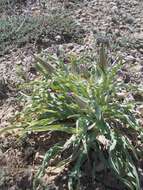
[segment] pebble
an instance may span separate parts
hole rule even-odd
[[[113,6],[111,9],[112,14],[113,13],[117,13],[118,11],[118,10],[117,6]]]
[[[117,37],[120,37],[121,35],[121,34],[119,29],[115,29],[115,32],[114,32]]]
[[[134,1],[131,3],[135,6],[138,5],[138,1]]]
[[[125,60],[128,62],[135,62],[136,60],[136,58],[131,55],[129,55],[125,57]]]
[[[131,24],[135,22],[135,20],[133,16],[128,15],[129,16],[127,16],[125,21],[127,22],[125,23]]]
[[[143,48],[141,48],[139,49],[140,53],[142,53],[143,55]]]
[[[116,3],[114,2],[110,2],[109,6],[110,5],[112,7],[116,6]]]
[[[59,35],[58,34],[55,38],[55,39],[57,42],[61,41],[61,36]]]

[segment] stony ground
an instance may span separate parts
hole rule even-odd
[[[56,53],[62,48],[67,53],[73,52],[78,54],[85,51],[90,51],[97,48],[98,43],[102,42],[109,45],[113,60],[116,55],[121,56],[126,62],[124,70],[126,84],[131,81],[139,85],[143,85],[143,10],[143,0],[83,0],[77,2],[75,1],[56,1],[48,1],[44,10],[44,14],[46,15],[49,9],[55,9],[60,6],[61,10],[67,10],[77,23],[83,27],[85,31],[84,42],[81,44],[75,42],[65,43],[58,43],[58,41],[61,37],[57,35],[57,44],[47,44],[44,49],[44,54],[49,52]],[[9,53],[0,57],[0,127],[8,126],[11,118],[15,115],[15,112],[20,111],[21,107],[18,100],[19,95],[20,95],[16,87],[19,84],[23,82],[21,74],[17,75],[19,66],[22,66],[23,72],[29,81],[34,78],[36,74],[34,71],[34,63],[33,54],[39,51],[35,44],[28,43],[24,47],[11,49]],[[6,138],[0,137],[0,145],[2,150],[0,154],[0,166],[6,165],[6,173],[9,173],[9,177],[1,172],[0,177],[4,180],[0,180],[0,189],[5,190],[15,190],[19,189],[26,190],[31,189],[31,180],[33,176],[33,172],[36,168],[32,167],[34,165],[38,166],[42,158],[42,153],[37,151],[45,144],[37,145],[41,138],[46,138],[42,136],[35,137],[37,142],[35,146],[35,141],[29,142],[29,139],[26,139],[24,144],[15,143],[15,137],[8,135]],[[43,7],[41,8],[38,3],[28,1],[28,3],[23,6],[20,14],[24,14],[26,12],[31,15],[38,16],[43,13]],[[133,98],[138,98],[143,102],[142,95]],[[15,170],[15,166],[17,166],[19,165],[21,169]],[[3,17],[6,13],[2,11],[0,15]],[[55,175],[60,171],[55,171]],[[47,137],[51,140],[51,136]],[[5,185],[9,182],[9,186]],[[10,173],[8,167],[11,169]],[[24,185],[26,181],[27,185]]]

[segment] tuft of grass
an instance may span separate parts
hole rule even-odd
[[[8,17],[1,19],[0,20],[1,35],[0,36],[0,55],[1,55],[6,52],[15,47],[19,47],[29,42],[33,42],[38,36],[40,25],[41,20],[39,20],[36,18],[25,16],[14,16],[12,17]]]
[[[57,164],[57,168],[60,165],[71,165],[68,178],[68,189],[71,190],[79,189],[81,185],[81,178],[86,174],[85,167],[85,162],[89,169],[89,174],[93,182],[97,180],[103,180],[98,173],[105,173],[109,171],[123,184],[123,189],[138,190],[140,189],[140,183],[137,168],[137,161],[143,154],[140,145],[143,141],[143,129],[139,126],[134,114],[134,102],[126,98],[126,96],[122,97],[120,92],[128,93],[132,88],[119,79],[117,75],[122,66],[121,60],[117,58],[117,62],[112,65],[109,64],[104,46],[101,46],[99,57],[88,62],[83,58],[73,55],[69,56],[67,60],[60,60],[56,57],[52,56],[48,57],[47,62],[38,56],[35,56],[37,70],[42,74],[42,77],[26,85],[30,90],[29,94],[26,94],[27,104],[23,112],[18,115],[12,127],[2,130],[0,132],[10,129],[21,128],[23,133],[26,133],[30,131],[36,132],[61,131],[70,134],[70,138],[63,142],[57,142],[46,154],[43,163],[36,176],[35,175],[34,188],[36,189],[38,182],[45,173],[45,169],[49,166],[51,159],[55,158],[58,155],[63,155],[66,151],[68,154]],[[99,162],[102,167],[99,167]]]
[[[0,3],[0,13],[7,13],[9,15],[13,14],[16,10],[17,6],[20,6],[26,4],[26,1],[28,0],[1,0]]]
[[[81,43],[84,36],[84,31],[81,26],[80,26],[74,21],[75,20],[65,13],[62,13],[57,12],[49,14],[49,16],[37,16],[37,17],[25,15],[26,16],[17,16],[17,15],[0,19],[0,55],[5,54],[3,53],[9,52],[10,49],[19,47],[23,46],[28,43],[32,43],[36,45],[41,46],[47,47],[57,43],[59,44],[73,42]]]

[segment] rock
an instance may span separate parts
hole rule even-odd
[[[135,22],[135,18],[133,16],[129,15],[127,16],[125,21],[127,22],[125,23],[132,24]]]
[[[55,38],[55,39],[57,42],[61,41],[61,36],[59,35],[58,34]]]
[[[117,13],[118,11],[118,10],[117,6],[113,6],[111,9],[112,14],[113,13]]]
[[[97,45],[104,44],[104,45],[109,46],[110,44],[110,39],[108,37],[104,37],[100,36],[98,37],[97,37],[96,41]]]
[[[125,57],[125,60],[128,62],[135,62],[136,60],[136,58],[131,55],[129,55]]]
[[[110,2],[109,6],[110,5],[112,7],[116,6],[116,3],[114,2]]]
[[[139,105],[141,106],[138,106],[138,110],[143,118],[143,105]]]
[[[138,5],[138,1],[134,1],[131,3],[135,6]]]
[[[25,158],[24,157],[25,161],[30,162],[32,158],[33,158],[35,154],[35,150],[34,147],[28,147],[24,150],[24,154]]]
[[[143,53],[143,48],[140,48],[139,51],[142,55]]]

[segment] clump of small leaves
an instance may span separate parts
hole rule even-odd
[[[52,12],[51,13],[49,16],[44,19],[44,25],[45,29],[44,29],[42,34],[41,37],[44,37],[50,40],[51,43],[58,43],[58,44],[74,42],[80,43],[84,40],[83,39],[85,32],[81,25],[80,25],[73,19],[71,15],[70,15],[65,11],[64,13],[57,9]]]
[[[83,169],[86,162],[86,164],[90,170],[89,174],[93,182],[97,180],[104,180],[99,178],[99,172],[104,173],[110,170],[115,177],[123,184],[124,184],[123,189],[138,190],[140,189],[140,183],[136,164],[143,152],[140,147],[140,144],[143,143],[143,131],[134,116],[133,103],[128,99],[122,97],[121,92],[128,92],[131,88],[116,76],[119,70],[120,71],[122,63],[118,58],[116,63],[109,65],[105,49],[102,45],[100,52],[99,58],[88,62],[75,55],[69,56],[68,60],[59,60],[57,57],[49,56],[48,61],[44,61],[41,57],[35,55],[37,69],[42,73],[42,77],[41,77],[26,86],[32,91],[27,95],[27,105],[24,111],[19,115],[18,115],[14,124],[15,125],[9,129],[17,128],[21,128],[23,133],[31,131],[35,132],[60,131],[70,134],[70,138],[63,142],[59,141],[46,154],[41,167],[35,178],[34,188],[36,189],[37,185],[37,181],[41,179],[50,163],[51,159],[56,158],[57,155],[63,155],[66,151],[68,153],[57,166],[71,165],[68,178],[68,189],[71,190],[80,189],[81,183],[81,177],[87,172]]]
[[[9,15],[15,14],[16,13],[16,9],[19,7],[17,6],[22,7],[24,5],[26,5],[27,0],[1,0],[0,3],[0,13],[5,13]]]
[[[8,17],[1,19],[0,20],[1,35],[0,36],[0,54],[2,54],[14,47],[18,47],[23,45],[29,42],[34,42],[38,37],[40,30],[41,32],[40,28],[42,24],[42,20],[41,19],[28,16],[14,16],[12,17]]]
[[[81,26],[80,26],[71,18],[67,14],[61,13],[52,13],[48,16],[39,16],[35,17],[31,16],[18,16],[8,17],[1,19],[0,20],[0,55],[8,51],[14,47],[20,47],[26,44],[27,43],[31,43],[41,45],[49,46],[54,43],[59,43],[59,44],[71,42],[81,42],[83,38],[84,34],[84,31]]]
[[[0,11],[2,11],[4,9],[8,8],[9,4],[10,6],[12,2],[11,0],[1,0],[0,3]]]

